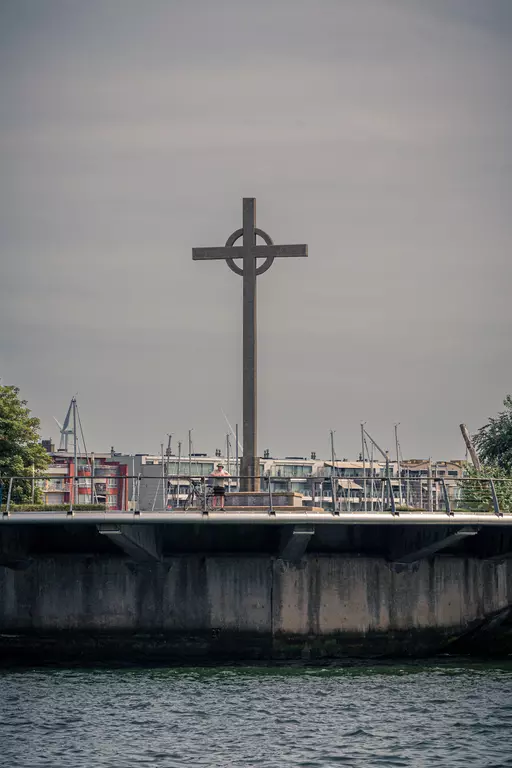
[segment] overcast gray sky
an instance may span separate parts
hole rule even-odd
[[[278,243],[308,242],[309,259],[277,261],[259,281],[259,447],[277,455],[328,454],[330,428],[335,429],[338,457],[358,455],[361,419],[383,448],[392,448],[393,423],[400,422],[404,456],[451,458],[464,455],[458,424],[465,420],[473,431],[500,408],[503,397],[511,390],[511,267],[512,3],[508,0],[144,0],[0,0],[0,377],[18,386],[41,421],[43,434],[57,437],[53,416],[61,418],[76,391],[89,448],[156,452],[168,431],[183,441],[193,427],[195,450],[220,448],[226,428],[221,409],[241,424],[241,279],[220,262],[192,263],[192,246],[221,245],[241,223],[241,196],[257,197],[258,224]]]

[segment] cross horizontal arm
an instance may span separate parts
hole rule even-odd
[[[250,247],[250,254],[256,258],[279,257],[308,257],[308,246],[304,244],[293,244],[291,245],[258,245]],[[229,247],[192,248],[192,260],[212,260],[230,258],[235,259],[243,258],[246,249],[242,246],[233,246]]]

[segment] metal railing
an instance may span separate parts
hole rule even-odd
[[[40,511],[45,509],[64,510],[71,514],[76,508],[85,511],[111,510],[139,513],[143,511],[157,512],[188,509],[207,513],[223,505],[220,494],[214,494],[213,489],[216,484],[214,477],[179,475],[127,475],[105,474],[92,476],[88,474],[70,475],[46,473],[42,475],[0,478],[0,511],[4,516],[15,510]],[[232,506],[233,494],[244,494],[237,490],[248,480],[247,485],[259,485],[259,491],[247,491],[249,498],[255,493],[272,514],[273,510],[273,492],[267,476],[256,477],[243,475],[232,475],[222,479],[228,507]],[[27,483],[32,490],[27,493]]]
[[[327,486],[327,495],[324,490],[318,499],[315,495],[312,501],[338,512],[389,512],[398,515],[401,511],[436,512],[451,515],[455,512],[478,513],[487,512],[500,515],[504,512],[512,512],[512,478],[438,477],[362,477],[356,477],[313,479],[316,483],[320,482]]]
[[[70,514],[75,510],[127,511],[132,513],[194,510],[207,513],[225,505],[226,512],[251,508],[265,509],[272,515],[278,507],[318,508],[336,515],[354,512],[399,514],[406,511],[441,513],[451,516],[455,513],[488,513],[500,516],[504,513],[512,513],[512,479],[486,477],[406,477],[316,476],[284,478],[266,475],[256,478],[234,474],[224,479],[224,503],[216,503],[211,492],[216,478],[184,475],[150,476],[146,474],[128,475],[74,476],[48,473],[43,475],[0,478],[0,510],[4,516],[15,510],[64,510]],[[241,492],[237,489],[256,482],[260,491]],[[200,488],[199,492],[191,493],[194,484]]]
[[[232,507],[265,507],[273,514],[275,492],[267,474],[258,477],[245,475],[233,475],[223,478],[222,495],[213,493],[215,487],[219,488],[214,477],[193,475],[169,475],[162,477],[139,475],[136,496],[136,511],[166,511],[189,510],[206,513],[222,508],[229,512]],[[257,486],[259,490],[239,490],[246,485],[252,487]]]
[[[0,509],[4,515],[15,509],[36,510],[40,508],[56,509],[60,508],[72,513],[75,507],[82,509],[129,509],[127,504],[129,476],[123,475],[94,476],[81,474],[77,475],[64,475],[60,473],[44,473],[46,474],[22,475],[0,478]]]

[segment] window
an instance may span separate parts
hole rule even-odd
[[[112,467],[102,466],[96,466],[94,472],[95,477],[106,477],[113,474],[116,474],[116,470]]]
[[[205,476],[210,474],[214,469],[214,463],[194,460],[190,464],[190,471],[192,476]],[[189,474],[189,464],[188,457],[184,456],[181,460],[179,466],[179,474],[182,476]],[[178,462],[175,460],[169,462],[168,469],[168,475],[178,475]],[[230,465],[230,470],[232,474],[235,469],[235,465],[234,461]],[[225,467],[227,470],[227,463],[225,462]]]
[[[272,475],[280,477],[301,477],[310,476],[312,473],[312,465],[296,464],[276,464],[272,469]]]
[[[458,472],[456,471],[448,471],[448,476],[456,477],[458,476]]]
[[[108,486],[111,487],[116,487],[118,482],[116,478],[108,478],[107,483]]]

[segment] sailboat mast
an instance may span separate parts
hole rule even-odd
[[[72,410],[73,418],[73,433],[74,449],[73,447],[74,455],[74,480],[75,484],[73,494],[73,502],[76,503],[75,494],[78,488],[78,482],[77,449],[77,440],[76,417],[76,400],[74,396],[72,400],[73,412]]]

